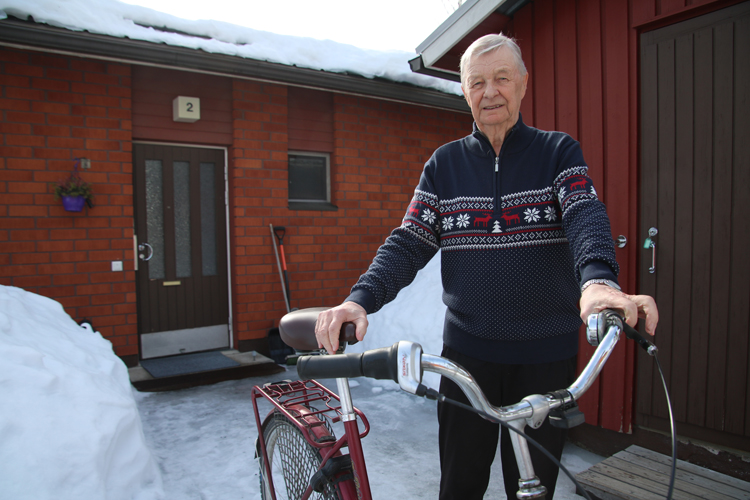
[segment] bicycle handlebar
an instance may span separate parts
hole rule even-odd
[[[399,341],[390,347],[371,350],[362,353],[327,356],[303,356],[298,359],[297,366],[298,374],[302,379],[321,378],[351,378],[363,376],[378,379],[390,379],[398,383],[403,391],[422,396],[428,389],[421,383],[423,371],[438,373],[454,381],[463,391],[474,408],[502,421],[509,421],[525,418],[534,429],[540,426],[551,410],[569,405],[582,396],[591,386],[614,349],[622,331],[627,327],[638,336],[640,344],[651,353],[657,348],[640,336],[638,332],[626,325],[615,311],[606,310],[589,317],[587,328],[588,342],[598,347],[578,378],[569,388],[545,395],[532,395],[513,405],[502,407],[493,406],[487,399],[470,373],[456,363],[440,356],[424,354],[419,344],[407,341]],[[630,338],[632,332],[627,332]]]
[[[300,357],[297,362],[298,375],[303,379],[322,378],[338,378],[339,385],[348,388],[345,378],[364,376],[377,379],[390,379],[398,383],[401,389],[410,393],[462,406],[474,410],[488,420],[498,422],[512,429],[511,440],[520,475],[518,498],[544,498],[546,489],[535,475],[526,439],[531,439],[522,432],[526,425],[536,429],[549,417],[551,424],[557,427],[569,428],[584,422],[584,416],[578,409],[576,402],[593,384],[616,345],[622,332],[637,342],[653,357],[657,351],[656,347],[623,321],[617,313],[611,310],[606,310],[599,313],[590,315],[587,322],[587,340],[597,348],[577,379],[568,388],[543,395],[531,395],[512,405],[497,408],[490,403],[470,373],[456,363],[444,357],[423,353],[421,345],[407,341],[400,341],[389,347],[366,351],[362,353]],[[433,372],[450,379],[458,385],[471,403],[471,407],[448,399],[422,384],[423,371]],[[317,320],[317,312],[312,323]],[[307,325],[308,335],[311,328]],[[546,453],[554,461],[554,457]]]

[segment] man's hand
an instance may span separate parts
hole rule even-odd
[[[624,316],[626,323],[633,327],[637,326],[638,318],[645,319],[646,332],[654,336],[658,320],[658,310],[653,298],[646,295],[629,295],[603,284],[593,284],[585,289],[580,300],[581,317],[585,324],[589,315],[600,312],[605,309],[614,309]]]
[[[366,333],[368,324],[367,314],[364,308],[358,304],[353,302],[346,302],[338,306],[320,313],[317,320],[315,328],[315,333],[318,343],[319,348],[325,348],[330,354],[334,354],[339,348],[339,340],[341,328],[344,323],[350,322],[354,323],[356,330],[356,336],[359,341],[362,341]]]

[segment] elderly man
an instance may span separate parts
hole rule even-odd
[[[598,200],[578,143],[565,133],[536,130],[524,124],[519,109],[527,88],[528,76],[518,45],[505,35],[488,35],[475,41],[461,58],[461,83],[475,122],[472,135],[438,148],[427,162],[401,227],[395,229],[378,251],[368,271],[361,276],[344,303],[320,315],[315,329],[319,345],[334,353],[338,346],[338,333],[343,322],[354,322],[360,339],[366,334],[367,317],[392,299],[437,252],[441,249],[443,299],[447,307],[443,337],[443,355],[466,367],[494,405],[513,404],[529,394],[550,392],[569,385],[574,379],[580,319],[609,307],[621,311],[630,325],[645,317],[647,333],[653,334],[659,317],[652,297],[623,294],[617,282],[618,267],[605,206]],[[462,409],[440,403],[438,411],[441,472],[440,499],[481,499],[486,489],[498,439],[498,426]],[[507,430],[502,429],[501,456],[507,497],[516,498],[518,472]],[[559,458],[564,445],[565,433],[547,423],[528,433]],[[553,499],[558,469],[532,447],[535,471]],[[449,398],[467,401],[455,384],[444,378],[439,390]]]

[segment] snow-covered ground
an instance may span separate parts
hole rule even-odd
[[[159,462],[167,498],[178,500],[218,499],[231,500],[260,500],[258,462],[253,458],[257,434],[249,396],[252,386],[261,383],[296,377],[294,366],[288,372],[266,377],[224,382],[215,385],[162,393],[139,393],[137,399],[147,441]],[[352,386],[354,405],[364,412],[371,424],[371,432],[362,442],[374,499],[378,500],[405,499],[437,499],[440,475],[437,445],[437,424],[435,402],[411,396],[397,389],[394,383],[359,378]],[[562,463],[574,474],[586,469],[604,459],[568,444]],[[484,498],[495,500],[505,498],[499,457],[494,464],[490,488]],[[579,500],[570,481],[560,478],[555,500]],[[335,390],[334,381],[324,381],[327,385]]]
[[[125,365],[113,354],[110,343],[95,332],[79,327],[57,302],[16,288],[0,287],[0,499],[5,500],[110,500],[209,500],[260,499],[258,465],[253,455],[257,434],[250,397],[252,385],[297,376],[294,366],[285,373],[169,392],[141,393],[131,389]],[[353,381],[352,395],[356,406],[365,413],[373,427],[363,442],[374,498],[436,498],[439,479],[435,402],[408,395],[391,382],[359,379]],[[390,345],[397,340],[406,339],[421,343],[426,352],[439,353],[443,308],[440,298],[439,261],[435,258],[393,302],[370,319],[370,332],[363,343],[352,351]],[[602,458],[569,445],[562,462],[575,474],[599,462]],[[503,498],[499,460],[495,465],[488,498]],[[557,500],[577,499],[571,482],[565,477],[558,487]]]

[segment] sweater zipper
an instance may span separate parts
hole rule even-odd
[[[500,208],[500,198],[499,177],[499,162],[500,158],[499,154],[495,157],[494,164],[494,204],[495,208],[494,212],[494,216],[498,218],[501,213]]]
[[[495,205],[494,216],[498,219],[502,214],[501,198],[502,194],[501,182],[502,178],[499,170],[500,164],[500,160],[502,153],[515,131],[515,126],[505,139],[498,154],[495,158],[494,163],[495,179],[494,186],[495,192],[494,201]]]

